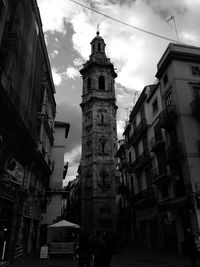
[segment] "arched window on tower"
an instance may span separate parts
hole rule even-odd
[[[98,43],[98,49],[99,53],[101,50],[101,45],[102,44]]]
[[[104,76],[101,75],[98,80],[98,86],[100,90],[105,90],[105,80]]]
[[[93,53],[95,52],[95,45],[94,43],[92,47]]]
[[[87,92],[90,92],[91,90],[91,78],[88,78],[87,83]]]
[[[102,112],[101,117],[101,124],[104,124],[104,114]]]
[[[98,151],[100,155],[104,155],[108,154],[107,151],[106,147],[107,139],[104,137],[106,136],[102,136],[99,141]]]

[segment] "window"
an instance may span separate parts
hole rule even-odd
[[[194,88],[193,86],[194,97],[197,101],[197,99],[200,100],[200,87],[196,86]]]
[[[99,152],[105,154],[106,152],[106,143],[107,141],[105,137],[103,135],[100,139],[100,143]]]
[[[154,132],[155,140],[157,141],[162,140],[162,134],[160,124],[160,122],[158,122],[154,127]]]
[[[172,111],[173,107],[173,105],[172,96],[170,92],[165,99],[166,112],[167,111],[168,112]]]
[[[158,102],[157,97],[152,104],[153,115],[154,114],[154,112],[155,114],[158,109]]]
[[[145,113],[144,108],[143,106],[140,112],[141,118],[141,120],[143,120],[145,119]]]
[[[101,181],[101,185],[104,186],[108,185],[107,176],[108,178],[108,174],[106,170],[106,169],[103,168],[100,173]]]
[[[129,163],[132,163],[132,157],[131,150],[128,155],[129,157]]]
[[[131,176],[131,190],[133,193],[134,189],[134,185],[133,176]]]
[[[168,75],[166,73],[163,79],[164,84],[165,86],[168,82]]]
[[[99,78],[98,82],[98,86],[100,90],[105,90],[105,80],[104,76],[101,75]]]
[[[137,180],[138,192],[142,191],[143,187],[142,177],[143,176],[139,175],[137,176]]]
[[[104,114],[101,114],[101,124],[104,124]]]
[[[135,151],[135,157],[136,159],[139,155],[139,145],[137,143],[134,147]]]
[[[91,90],[91,78],[88,78],[87,83],[87,91],[90,92]]]
[[[5,4],[4,0],[0,0],[0,19],[1,21],[1,17],[2,15],[4,10],[3,9],[5,8]]]
[[[169,196],[169,192],[168,185],[162,185],[160,188],[161,198],[163,199],[168,197]]]
[[[193,66],[191,67],[192,73],[194,76],[200,76],[200,67],[198,66]]]
[[[101,45],[102,44],[98,43],[98,49],[99,53],[101,50]]]
[[[104,153],[105,151],[105,143],[102,142],[101,145],[101,149],[102,151],[100,152]]]
[[[136,129],[136,120],[134,120],[132,125],[133,131]]]
[[[150,186],[152,183],[152,167],[150,167],[146,169],[145,172],[146,182],[147,186]]]
[[[144,151],[148,150],[148,143],[147,138],[145,135],[143,139],[142,138],[143,144],[143,149]]]
[[[95,51],[95,44],[93,44],[92,49],[94,53]]]

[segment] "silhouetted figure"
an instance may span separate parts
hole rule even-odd
[[[110,267],[111,263],[112,255],[114,254],[115,250],[115,243],[114,236],[109,232],[105,232],[103,236],[103,239],[105,243],[105,267]]]
[[[195,243],[195,238],[190,228],[188,230],[187,228],[186,239],[186,244],[187,254],[192,263],[192,267],[197,267],[197,251]]]
[[[90,267],[90,263],[92,258],[92,243],[90,238],[88,234],[82,232],[80,235],[80,236],[76,242],[75,241],[74,249],[77,256],[78,254],[78,267],[82,267],[87,266],[85,267]]]
[[[105,243],[102,237],[101,236],[101,232],[99,231],[97,231],[95,239],[93,241],[93,247],[94,263],[94,267],[104,267],[105,265],[105,247],[106,249]]]

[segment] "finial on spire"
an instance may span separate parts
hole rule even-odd
[[[99,26],[101,25],[97,24],[97,30],[96,34],[99,35]]]

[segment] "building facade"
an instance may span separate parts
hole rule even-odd
[[[115,209],[115,156],[117,148],[116,117],[117,105],[116,107],[114,79],[117,77],[113,65],[107,57],[105,53],[105,43],[98,31],[96,36],[91,42],[91,52],[90,59],[85,63],[80,71],[83,79],[83,90],[81,107],[82,109],[82,153],[80,169],[81,191],[81,205],[82,219],[81,224],[84,229],[95,232],[98,229],[106,229],[113,230],[115,223],[116,210]]]
[[[49,186],[50,187],[46,188],[45,195],[43,203],[42,217],[41,228],[40,230],[41,232],[40,236],[41,244],[45,244],[47,240],[47,226],[52,224],[59,220],[64,216],[62,208],[62,204],[63,200],[67,198],[67,191],[63,187],[63,180],[67,173],[67,165],[64,165],[64,156],[66,145],[66,139],[68,136],[70,126],[69,123],[62,122],[58,121],[55,121],[54,130],[54,142],[52,151],[53,167],[53,171],[50,177]]]
[[[2,254],[2,242],[6,241],[5,259],[10,257],[12,248],[23,245],[25,254],[39,248],[41,213],[41,205],[45,189],[49,186],[49,179],[52,172],[52,155],[54,121],[56,109],[56,105],[54,97],[55,91],[48,57],[43,34],[40,16],[36,1],[32,0],[26,1],[9,1],[5,0],[0,2],[0,231],[6,230],[6,234],[0,245]]]
[[[185,238],[187,228],[192,228],[194,233],[199,232],[200,227],[199,200],[199,185],[200,159],[198,147],[199,134],[198,107],[198,100],[200,76],[199,72],[200,68],[200,48],[177,44],[169,44],[165,52],[157,65],[157,72],[156,76],[160,82],[161,95],[163,102],[163,111],[160,115],[160,126],[165,129],[166,137],[166,161],[169,167],[170,175],[168,178],[168,186],[165,190],[166,201],[165,205],[159,205],[159,209],[163,217],[174,226],[172,230],[177,235],[173,237],[179,251],[184,249],[183,245]],[[158,190],[160,189],[158,185]]]
[[[199,231],[200,226],[199,221],[199,167],[200,169],[199,142],[199,108],[200,56],[200,48],[177,44],[169,44],[157,66],[158,70],[156,76],[158,80],[156,84],[145,87],[138,100],[130,114],[129,122],[124,131],[125,143],[125,162],[119,150],[117,155],[120,161],[120,167],[122,170],[121,179],[126,176],[126,183],[129,189],[128,191],[129,197],[132,213],[131,220],[132,238],[133,242],[142,246],[157,248],[163,248],[169,250],[184,252],[185,248],[185,239],[187,228],[191,228],[194,233]]]

